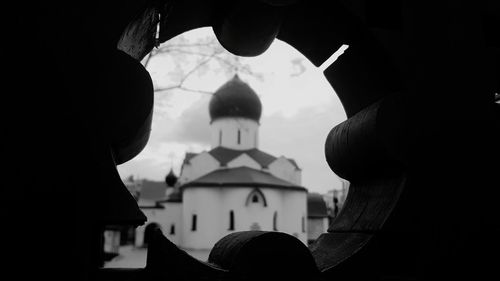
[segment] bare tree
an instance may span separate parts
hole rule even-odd
[[[157,48],[153,49],[149,55],[145,57],[142,62],[145,67],[150,73],[153,79],[155,94],[155,114],[161,116],[167,112],[173,107],[172,100],[173,95],[181,93],[192,94],[199,94],[208,96],[212,94],[214,89],[207,89],[200,86],[200,81],[195,78],[202,78],[205,74],[209,73],[217,75],[224,74],[228,79],[237,72],[242,78],[249,77],[262,81],[264,80],[264,73],[254,71],[250,65],[251,59],[243,57],[239,57],[230,53],[221,46],[214,34],[195,37],[195,39],[188,33],[176,37],[162,44]],[[305,70],[304,59],[299,56],[290,62],[292,69],[290,76],[300,76]]]
[[[236,72],[242,74],[250,75],[257,78],[262,79],[262,74],[253,72],[249,65],[244,63],[244,59],[230,53],[222,47],[214,36],[209,36],[195,40],[189,40],[185,36],[181,35],[168,41],[152,51],[142,62],[145,68],[149,70],[152,62],[157,59],[168,57],[170,63],[174,64],[174,68],[163,73],[163,78],[158,78],[152,73],[155,91],[157,93],[168,94],[169,91],[174,90],[206,94],[213,94],[205,89],[197,89],[192,87],[186,86],[186,82],[194,75],[200,76],[205,74],[209,71],[219,72],[222,71],[229,75]]]

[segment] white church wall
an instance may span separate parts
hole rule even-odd
[[[168,202],[163,204],[165,207],[165,223],[164,221],[165,227],[162,227],[163,232],[166,237],[176,245],[181,245],[182,241],[182,202]]]
[[[308,240],[314,240],[318,238],[321,234],[327,232],[328,226],[328,219],[329,218],[326,217],[322,218],[308,218]]]
[[[178,245],[182,242],[182,203],[172,203],[163,203],[164,208],[144,208],[140,210],[146,215],[147,219],[145,224],[136,228],[136,235],[135,246],[142,246],[144,241],[144,233],[145,229],[149,224],[154,223],[158,224],[161,228],[164,235],[168,238],[174,243]],[[175,234],[171,234],[171,226],[175,224]]]
[[[245,118],[222,118],[214,120],[211,124],[211,141],[212,147],[224,146],[231,149],[244,150],[258,147],[258,132],[259,124],[253,120]],[[238,138],[238,130],[240,132]]]
[[[228,168],[244,167],[248,167],[259,170],[261,169],[261,167],[259,163],[249,156],[244,153],[227,163]]]
[[[138,202],[137,202],[139,207],[154,207],[156,205],[156,201],[154,200],[147,199],[141,198],[139,198]]]
[[[277,177],[293,183],[297,185],[301,185],[301,171],[296,168],[290,161],[283,156],[281,156],[271,163],[268,168],[270,173]]]
[[[143,246],[145,228],[149,225],[153,223],[154,223],[158,224],[161,228],[162,232],[165,232],[166,228],[166,222],[165,224],[166,218],[165,209],[157,208],[141,208],[141,210],[147,218],[147,220],[144,225],[142,225],[136,228],[136,232],[135,243],[136,246]]]
[[[143,225],[139,226],[135,229],[135,240],[134,244],[136,247],[140,247],[143,246],[144,236],[145,226]]]
[[[235,215],[235,227],[234,231],[241,231],[256,230],[273,231],[273,215],[276,210],[279,214],[282,210],[282,202],[280,193],[274,190],[259,189],[265,197],[263,198],[258,195],[259,202],[252,202],[252,199],[248,197],[251,196],[255,190],[257,195],[260,193],[253,187],[244,188],[240,187],[228,187],[222,195],[224,206],[224,221],[227,226],[229,222],[229,214],[230,210],[233,210]],[[264,199],[265,199],[266,207],[264,204]],[[224,233],[229,234],[230,232]]]
[[[184,165],[181,173],[179,177],[179,181],[181,184],[193,180],[213,171],[219,168],[220,164],[216,159],[207,152],[203,152],[190,159],[189,163]]]
[[[298,185],[301,185],[302,183],[302,170],[298,169],[295,168],[294,171],[294,175],[293,177],[295,181],[291,181],[294,183]]]
[[[283,231],[295,236],[304,243],[307,243],[307,193],[304,189],[304,191],[292,191],[284,193],[283,203],[283,207],[286,212],[286,216],[283,217]]]
[[[301,223],[302,217],[306,218],[306,192],[266,188],[260,189],[266,200],[267,206],[260,200],[256,203],[247,201],[248,197],[255,189],[251,187],[236,187],[216,188],[190,187],[184,191],[183,224],[184,238],[182,246],[189,249],[210,249],[219,240],[226,235],[236,231],[258,230],[273,231],[273,218],[276,211],[277,215],[277,231],[285,232],[295,236],[303,242],[307,243],[307,233],[303,231]],[[195,232],[191,230],[193,213],[197,215],[197,227]],[[230,230],[230,214],[232,210],[234,215],[234,229]]]
[[[220,195],[219,188],[204,188],[192,187],[184,190],[183,197],[183,215],[182,230],[183,236],[182,247],[186,249],[211,249],[215,243],[220,237],[221,222],[220,217],[222,205]],[[196,227],[193,231],[193,216],[196,215]]]

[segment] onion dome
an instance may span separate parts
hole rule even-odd
[[[239,78],[237,73],[233,78],[220,87],[213,95],[210,101],[209,107],[209,111],[211,122],[219,118],[235,117],[244,118],[249,118],[259,123],[262,111],[262,105],[259,98],[253,89]]]
[[[166,185],[169,187],[173,187],[177,182],[178,178],[174,173],[172,169],[172,167],[170,171],[168,174],[165,178]]]

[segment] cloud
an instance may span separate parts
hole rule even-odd
[[[208,106],[209,98],[202,98],[196,102],[191,105],[187,110],[183,112],[177,121],[177,125],[174,131],[177,141],[182,142],[191,143],[195,143],[203,145],[210,145],[210,128],[209,124],[210,120],[209,117]]]
[[[311,191],[324,193],[333,188],[340,188],[341,183],[338,178],[331,170],[326,161],[324,153],[324,145],[327,135],[333,127],[346,119],[345,114],[341,107],[335,106],[334,102],[320,106],[303,108],[291,117],[278,113],[265,117],[261,120],[260,139],[261,149],[276,156],[284,155],[286,157],[294,159],[302,169],[302,184]]]
[[[209,123],[208,104],[209,98],[200,98],[189,106],[177,116],[172,117],[167,114],[160,116],[154,117],[151,135],[150,138],[150,143],[157,145],[163,142],[177,142],[189,144],[208,145],[210,144],[210,134]]]
[[[277,40],[263,55],[245,59],[254,72],[263,74],[266,79],[260,80],[251,76],[241,76],[259,95],[263,104],[263,115],[261,119],[260,138],[260,148],[265,151],[278,157],[282,155],[295,159],[302,169],[302,183],[308,190],[322,193],[337,187],[341,183],[327,165],[324,154],[324,145],[326,137],[331,129],[346,118],[339,100],[321,70],[316,67],[297,51],[282,41]],[[210,148],[210,132],[208,106],[210,95],[175,90],[155,95],[156,107],[150,139],[144,151],[132,160],[119,166],[120,175],[124,177],[131,175],[158,180],[162,180],[172,165],[178,174],[185,152],[199,152]],[[193,89],[202,89],[206,91],[214,91],[228,79],[226,74],[215,72],[200,76],[195,75],[186,80],[185,87]],[[163,77],[160,72],[167,65],[173,65],[166,62],[151,64],[152,72],[159,71],[154,76],[158,84],[170,82],[171,77]]]
[[[131,175],[133,175],[135,179],[145,178],[150,179],[161,180],[160,175],[164,174],[166,175],[165,171],[170,167],[159,165],[155,161],[151,159],[134,159],[130,161],[120,165],[117,167],[121,178],[125,178]]]
[[[176,142],[162,142],[154,145],[149,145],[137,156],[132,160],[118,166],[118,170],[121,178],[125,178],[132,174],[136,178],[145,178],[153,180],[163,180],[171,168],[173,168],[175,173],[179,174],[182,163],[186,152],[200,152],[208,149],[208,147],[194,144],[188,144]]]
[[[293,71],[290,75],[291,76],[298,76],[302,74],[306,71],[306,66],[304,66],[304,62],[306,59],[302,57],[298,57],[291,60],[291,63]]]
[[[117,167],[122,178],[132,175],[135,177],[146,178],[154,180],[162,180],[172,165],[176,173],[179,173],[181,164],[184,158],[186,152],[200,152],[204,150],[208,150],[210,145],[210,134],[208,108],[208,98],[201,98],[186,109],[177,117],[172,117],[166,114],[153,117],[152,131],[148,143],[142,152],[130,161]]]

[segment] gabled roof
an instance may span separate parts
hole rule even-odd
[[[286,159],[291,162],[291,164],[295,166],[296,169],[301,170],[301,169],[298,165],[294,159],[288,158]]]
[[[229,162],[237,157],[243,153],[244,153],[244,150],[236,150],[225,148],[221,146],[219,146],[207,152],[211,155],[219,162],[221,166],[224,166]]]
[[[278,178],[267,172],[246,167],[236,167],[238,168],[219,169],[187,183],[181,186],[182,189],[193,187],[262,187],[282,189],[297,190],[307,191],[304,187],[296,185],[290,182]]]
[[[165,200],[158,201],[157,203],[182,203],[182,193],[180,189],[181,188],[175,188],[173,192],[168,195]]]
[[[198,153],[193,153],[187,152],[185,157],[184,160],[183,164],[189,163],[190,160],[194,157],[198,155]]]
[[[256,148],[251,149],[247,150],[236,150],[227,148],[219,146],[207,152],[220,162],[221,166],[225,166],[228,163],[242,154],[246,154],[256,161],[261,167],[266,168],[270,164],[277,159],[276,157],[260,150]],[[294,160],[288,159],[294,166],[297,166]]]
[[[255,148],[254,149],[248,150],[247,149],[246,153],[260,164],[263,168],[268,167],[268,165],[278,158],[273,156]]]
[[[227,147],[218,146],[207,152],[219,162],[221,166],[226,166],[228,163],[242,154],[246,154],[256,161],[263,168],[267,168],[271,163],[278,158],[260,150],[256,148],[245,150],[237,150],[226,148]],[[187,152],[183,164],[189,163],[191,159],[200,154],[196,153],[191,153]],[[286,158],[296,169],[300,170],[300,169],[294,159]]]

